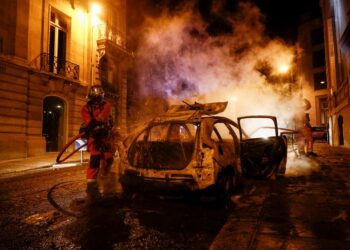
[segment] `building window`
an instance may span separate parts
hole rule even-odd
[[[327,115],[328,111],[328,102],[327,97],[322,97],[319,99],[320,115],[320,123],[323,124],[328,124],[328,119]]]
[[[327,83],[326,76],[325,72],[321,72],[319,73],[315,73],[313,77],[314,79],[314,88],[315,90],[326,89],[327,87]]]
[[[322,67],[326,66],[325,65],[325,54],[324,50],[318,50],[320,51],[313,52],[312,56],[313,64],[313,68]]]
[[[311,31],[311,43],[313,46],[317,45],[322,44],[324,43],[323,30],[323,28],[317,28],[319,29],[315,29]]]
[[[67,23],[68,18],[61,13],[51,7],[50,13],[49,38],[49,68],[51,72],[58,74],[64,74],[65,70],[64,68],[65,64],[66,56],[67,32]]]

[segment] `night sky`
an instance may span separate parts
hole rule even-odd
[[[208,32],[214,35],[233,32],[231,24],[227,21],[229,16],[236,15],[235,12],[239,1],[235,0],[141,0],[127,0],[133,8],[128,8],[128,19],[130,31],[134,28],[138,28],[146,16],[156,16],[166,9],[171,12],[178,11],[184,5],[190,3],[194,3],[195,12],[197,10],[205,21],[209,24],[208,28]],[[297,36],[297,27],[299,22],[300,16],[304,13],[315,9],[319,9],[319,0],[245,0],[244,2],[251,2],[257,5],[264,15],[262,22],[266,25],[266,32],[269,37],[274,38],[279,37],[290,43],[295,43]],[[219,11],[217,6],[220,6]]]
[[[274,37],[278,36],[290,42],[295,42],[297,37],[297,28],[301,14],[312,11],[315,15],[315,12],[320,11],[319,0],[255,0],[256,3],[265,15],[265,23],[267,28],[267,32],[270,36]]]

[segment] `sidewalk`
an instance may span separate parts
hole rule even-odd
[[[80,166],[86,163],[89,157],[87,152],[83,152],[82,159],[81,158],[81,153],[79,152],[76,153],[64,162],[59,164],[56,163],[56,159],[58,154],[57,152],[51,152],[45,154],[41,156],[22,158],[10,160],[0,161],[0,178],[7,177],[24,172],[29,171],[37,170],[45,168],[58,168],[67,167]],[[62,158],[66,155],[64,154]]]
[[[229,249],[350,249],[349,244],[350,234],[348,217],[350,213],[349,209],[350,171],[350,148],[335,146],[330,146],[326,143],[314,143],[314,150],[319,156],[310,158],[320,166],[317,170],[298,176],[289,176],[275,181],[273,192],[269,194],[268,188],[264,191],[263,186],[259,186],[240,203],[241,207],[237,207],[229,216],[225,224],[215,238],[209,250]]]

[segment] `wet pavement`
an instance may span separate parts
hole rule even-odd
[[[325,144],[315,144],[315,151],[319,156],[315,157],[298,159],[298,164],[290,166],[289,173],[283,178],[278,178],[271,182],[265,184],[254,182],[256,191],[244,198],[230,215],[226,223],[211,246],[211,249],[350,249],[350,225],[348,216],[350,211],[350,195],[349,191],[350,169],[350,150],[338,147],[330,147]]]
[[[131,199],[126,199],[119,195],[111,198],[89,210],[79,211],[71,208],[72,201],[83,196],[85,188],[85,175],[84,166],[80,165],[66,168],[49,167],[41,168],[32,161],[35,171],[30,171],[29,163],[19,175],[13,175],[16,171],[0,172],[0,229],[0,249],[308,249],[350,249],[350,225],[348,216],[350,211],[350,149],[338,147],[330,147],[324,143],[315,144],[316,157],[303,157],[289,160],[286,176],[270,180],[247,180],[243,190],[230,198],[232,202],[228,207],[218,204],[205,197],[197,201],[137,195]],[[21,165],[18,160],[12,167]],[[11,172],[11,178],[7,175]]]

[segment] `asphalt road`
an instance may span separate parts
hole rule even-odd
[[[350,208],[349,190],[350,182],[350,150],[342,148],[332,148],[324,144],[317,144],[315,148],[318,156],[314,158],[299,158],[290,162],[287,177],[264,181],[249,180],[241,192],[231,197],[232,202],[228,205],[217,204],[211,197],[204,197],[198,201],[185,200],[179,197],[137,196],[127,200],[121,196],[115,196],[87,210],[77,210],[72,207],[72,201],[84,196],[85,184],[85,172],[82,167],[61,169],[50,169],[0,180],[0,249],[350,249],[350,225],[348,219]]]
[[[132,199],[126,199],[121,196],[110,198],[86,210],[77,210],[72,207],[72,201],[84,197],[85,183],[85,170],[82,167],[58,170],[48,170],[1,180],[0,187],[0,228],[0,249],[208,249],[217,234],[225,223],[231,210],[225,206],[219,205],[210,198],[201,202],[194,202],[177,197],[137,196]]]

